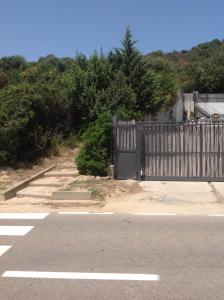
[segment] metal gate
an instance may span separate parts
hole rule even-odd
[[[137,128],[136,124],[129,124],[125,125],[117,124],[113,126],[113,158],[115,166],[115,174],[116,178],[121,179],[137,179],[137,171],[140,167],[137,158],[137,142],[136,140],[139,136],[139,132],[137,132]]]
[[[152,123],[154,124],[141,123],[133,125],[114,125],[115,163],[117,171],[117,178],[133,178],[145,180],[173,180],[224,181],[224,165],[223,161],[224,155],[224,123],[205,123],[203,124],[193,122],[184,124],[168,123]]]

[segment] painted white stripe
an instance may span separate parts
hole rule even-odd
[[[160,280],[159,275],[151,274],[134,274],[112,273],[86,273],[64,272],[47,272],[27,271],[7,271],[3,273],[2,277],[26,278],[35,278],[56,279],[66,279],[87,280],[114,280],[139,281],[156,281]]]
[[[176,216],[176,214],[170,213],[129,213],[133,215],[150,216]]]
[[[57,214],[66,215],[112,215],[115,213],[111,212],[60,212]]]
[[[0,213],[0,219],[42,219],[46,218],[49,214],[50,213]]]
[[[23,236],[27,234],[34,226],[0,226],[0,236],[4,235],[9,236],[7,235],[12,236]]]
[[[67,215],[71,214],[72,216],[72,214],[77,215],[86,215],[90,213],[88,212],[58,212],[58,214],[66,215],[69,214]]]
[[[3,245],[1,246],[0,247],[0,257],[2,255],[12,247],[7,245]]]
[[[207,216],[216,217],[224,217],[224,214],[210,214]]]
[[[88,214],[99,215],[112,215],[115,213],[113,212],[92,212]]]

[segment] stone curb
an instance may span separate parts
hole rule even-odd
[[[51,170],[56,167],[56,165],[52,165],[52,166],[38,173],[23,181],[8,189],[2,193],[2,196],[3,200],[8,200],[14,197],[16,197],[16,193],[20,190],[28,186],[29,183],[37,179],[41,178],[43,174]]]

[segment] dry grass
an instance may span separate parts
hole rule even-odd
[[[39,161],[38,163],[31,165],[22,166],[18,168],[0,167],[0,190],[1,192],[23,180],[27,179],[31,176],[55,164],[56,166],[62,164],[68,163],[73,164],[74,162],[74,157],[77,153],[79,149],[69,150],[62,149],[59,154],[59,155],[55,156],[47,157]]]
[[[142,191],[141,187],[140,187],[136,181],[126,181],[112,180],[108,178],[87,176],[78,176],[78,178],[72,183],[67,187],[64,189],[71,191],[76,191],[85,190],[92,191],[93,195],[93,199],[102,200],[102,201],[108,199],[106,198],[111,198],[125,196],[132,194],[134,194]]]

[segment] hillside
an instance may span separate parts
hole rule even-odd
[[[212,41],[200,44],[189,50],[175,51],[167,53],[160,51],[156,51],[146,55],[146,59],[150,64],[158,66],[166,66],[166,68],[176,79],[184,91],[198,90],[202,92],[224,92],[224,40],[214,39]]]
[[[160,57],[164,59],[174,63],[185,64],[193,63],[205,60],[224,51],[224,40],[222,41],[218,39],[217,39],[212,40],[212,41],[200,44],[194,47],[189,50],[176,51],[165,53],[161,51],[156,51],[149,54],[147,55],[149,56],[156,57]]]

